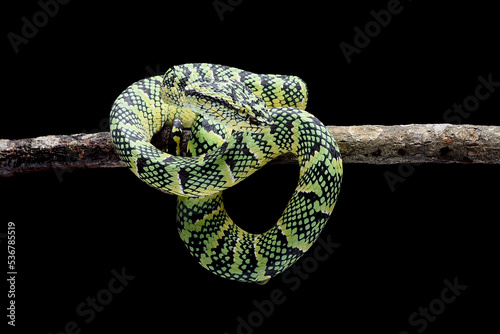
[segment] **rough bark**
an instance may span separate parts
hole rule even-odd
[[[436,124],[412,124],[408,125],[384,126],[373,125],[353,126],[327,126],[337,141],[345,163],[391,164],[404,163],[473,163],[500,164],[500,126],[490,126]],[[101,168],[124,167],[113,148],[108,131],[90,134],[56,135],[14,140],[0,140],[0,176],[10,176],[23,173],[55,169],[60,170],[83,168]],[[165,128],[153,138],[153,144],[160,148],[166,147],[169,129]],[[285,155],[275,160],[274,163],[294,163],[297,159],[292,155]],[[184,131],[184,139],[189,138],[189,131]]]
[[[328,127],[336,139],[346,163],[392,164],[403,163],[475,163],[500,164],[500,126],[455,125],[447,124],[411,124],[409,125],[383,126],[372,125],[339,127]]]

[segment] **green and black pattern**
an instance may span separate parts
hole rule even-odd
[[[169,69],[163,78],[154,77],[136,82],[126,89],[115,101],[110,117],[112,139],[119,156],[136,175],[146,183],[167,193],[178,195],[177,218],[179,233],[189,251],[205,268],[219,276],[240,281],[263,283],[286,269],[308,250],[318,237],[334,208],[342,179],[342,163],[336,142],[324,125],[316,118],[305,110],[307,99],[306,86],[299,77],[276,75],[261,75],[226,66],[209,64],[186,64]],[[223,207],[222,191],[238,183],[276,157],[290,151],[298,157],[300,168],[299,182],[293,195],[278,222],[267,232],[260,234],[248,233],[235,225]],[[150,144],[151,137],[165,124],[179,128],[191,127],[192,135],[188,145],[188,156],[184,157],[160,151]]]

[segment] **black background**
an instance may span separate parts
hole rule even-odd
[[[175,198],[148,188],[125,169],[77,170],[70,172],[53,171],[0,179],[2,233],[10,220],[17,225],[16,329],[20,332],[61,333],[68,322],[75,321],[82,333],[172,331],[185,332],[238,333],[238,318],[259,320],[253,301],[269,300],[272,290],[279,289],[287,299],[251,331],[257,333],[319,331],[334,333],[385,332],[453,333],[465,329],[479,333],[496,324],[498,309],[498,276],[493,269],[498,266],[498,166],[425,164],[384,166],[345,164],[342,190],[333,214],[322,235],[341,245],[295,289],[280,276],[261,286],[223,280],[207,272],[191,258],[177,235],[175,224]],[[234,10],[224,12],[222,22],[211,1],[141,2],[68,2],[38,28],[38,33],[14,52],[7,33],[22,34],[23,16],[33,23],[33,15],[42,10],[36,0],[3,4],[3,106],[0,123],[0,138],[20,138],[106,130],[106,120],[115,97],[132,82],[186,62],[211,62],[234,66],[259,73],[293,74],[304,78],[310,90],[309,110],[328,125],[443,123],[445,111],[474,93],[480,75],[500,82],[497,9],[487,2],[463,2],[401,1],[402,10],[348,63],[339,46],[342,41],[353,45],[356,25],[361,29],[373,18],[369,11],[387,9],[388,1],[351,2],[255,1],[232,1]],[[253,232],[262,232],[276,220],[295,186],[298,166],[270,166],[228,192],[226,203],[234,220]],[[108,286],[113,270],[122,271],[136,277],[90,321],[76,312],[78,305]],[[409,324],[410,315],[440,297],[445,278],[452,282],[454,278],[467,289],[425,328]],[[499,87],[463,123],[498,126]],[[392,192],[384,175],[388,171],[405,177]],[[6,287],[0,294],[6,300]]]

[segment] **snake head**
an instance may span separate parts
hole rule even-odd
[[[236,81],[199,80],[191,83],[186,86],[184,90],[184,107],[189,108],[200,115],[238,131],[259,131],[271,125],[272,121],[264,101],[256,95],[246,86],[243,83]]]
[[[237,112],[236,123],[236,127],[240,128],[244,131],[247,130],[251,130],[255,128],[261,128],[270,126],[272,124],[272,120],[268,114],[268,110],[264,107],[263,109],[252,106],[246,105],[239,108]]]

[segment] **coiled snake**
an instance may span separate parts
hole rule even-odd
[[[272,277],[284,271],[302,256],[316,240],[328,220],[336,202],[342,178],[342,162],[336,142],[324,125],[310,113],[306,112],[307,92],[304,82],[299,77],[279,75],[261,75],[222,65],[200,63],[174,66],[162,77],[156,76],[135,82],[119,95],[112,107],[110,118],[110,127],[113,143],[121,160],[145,183],[166,193],[178,195],[177,220],[179,234],[191,254],[196,257],[201,265],[218,276],[239,281],[265,283]],[[223,207],[222,191],[238,183],[278,156],[288,152],[295,154],[299,160],[300,172],[298,184],[282,215],[272,228],[261,234],[248,233],[234,224]],[[188,143],[187,156],[180,156],[177,148],[168,153],[160,151],[150,143],[151,139],[165,124],[172,127],[172,133],[177,133],[184,128],[191,128],[192,134]],[[178,143],[178,137],[174,136],[172,141]]]

